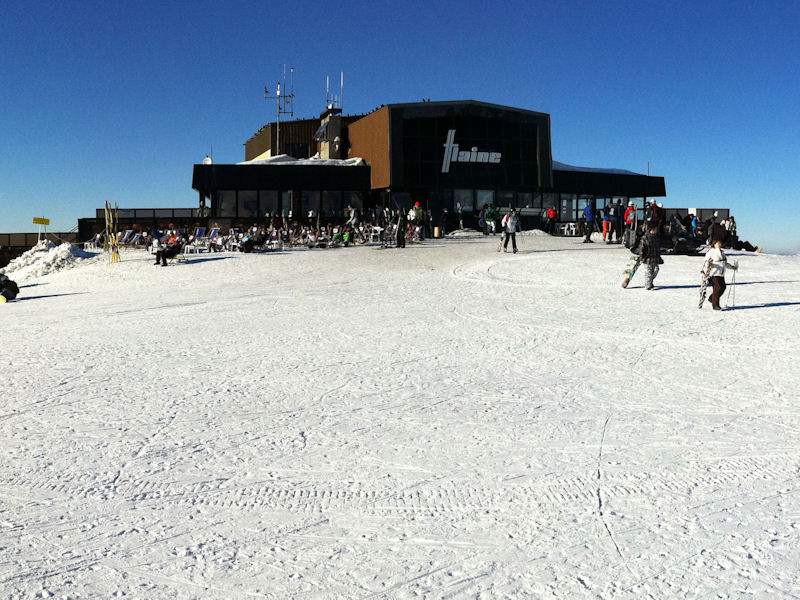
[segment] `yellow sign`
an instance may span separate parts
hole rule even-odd
[[[46,225],[46,226],[50,225],[50,220],[46,218],[42,218],[34,217],[33,220],[33,224]]]

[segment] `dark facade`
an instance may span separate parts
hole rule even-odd
[[[289,166],[277,164],[195,165],[192,186],[210,206],[212,218],[254,223],[268,216],[304,215],[310,210],[335,219],[347,205],[400,207],[407,208],[417,201],[435,216],[446,206],[452,212],[461,211],[468,226],[477,221],[477,213],[485,204],[520,207],[526,226],[536,226],[542,211],[554,205],[559,211],[561,221],[577,221],[587,203],[599,207],[617,199],[643,206],[645,198],[666,196],[664,179],[620,170],[581,169],[552,161],[549,114],[469,100],[449,102],[427,102],[385,105],[365,116],[345,117],[329,109],[316,122],[304,121],[281,123],[281,149],[285,143],[316,149],[323,157],[334,156],[332,136],[325,136],[326,123],[337,117],[337,156],[362,157],[367,165],[340,167],[306,164]],[[246,143],[248,158],[272,153],[269,146],[275,143],[273,122]]]

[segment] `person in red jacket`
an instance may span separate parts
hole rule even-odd
[[[546,216],[548,220],[546,224],[545,232],[551,235],[555,235],[556,229],[556,224],[558,220],[558,215],[556,211],[554,206],[547,210]]]
[[[635,228],[637,210],[635,206],[633,201],[628,201],[628,207],[624,214],[624,220],[626,228],[627,229],[631,230]]]

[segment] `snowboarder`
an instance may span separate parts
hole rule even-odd
[[[502,225],[504,233],[503,251],[507,253],[507,247],[509,239],[510,238],[512,242],[513,253],[517,253],[518,251],[515,237],[519,222],[515,208],[511,208],[510,212],[503,217],[502,221]]]
[[[3,274],[0,274],[0,303],[4,303],[15,299],[19,292],[19,287],[15,282]]]
[[[655,287],[653,283],[659,271],[659,265],[664,263],[661,257],[660,245],[658,233],[658,225],[651,222],[649,232],[642,239],[640,245],[639,254],[642,263],[646,265],[646,289],[651,291]]]
[[[739,268],[737,263],[732,264],[728,262],[725,254],[722,249],[722,240],[718,238],[713,241],[713,247],[706,253],[704,267],[703,271],[708,273],[708,277],[712,285],[712,293],[709,299],[714,310],[721,310],[719,303],[721,297],[726,289],[726,285],[724,277],[726,267],[735,271]]]

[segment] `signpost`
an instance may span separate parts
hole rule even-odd
[[[42,227],[44,226],[46,233],[46,227],[50,225],[50,220],[46,218],[42,217],[33,217],[33,224],[39,224],[38,238],[37,243],[42,241]]]

